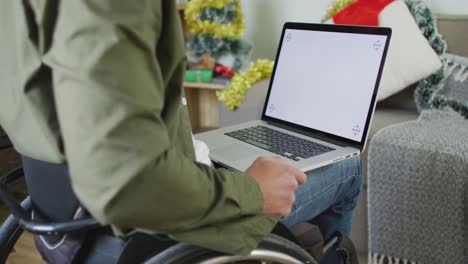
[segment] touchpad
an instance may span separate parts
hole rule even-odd
[[[224,147],[218,148],[213,150],[212,153],[224,160],[235,162],[243,160],[254,160],[262,155],[262,152],[254,149],[248,148],[248,147],[236,144],[232,144]]]

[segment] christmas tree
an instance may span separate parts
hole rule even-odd
[[[242,38],[245,28],[245,22],[241,7],[239,0],[191,0],[187,5],[185,13],[188,29],[191,34],[187,42],[188,57],[190,63],[195,64],[199,62],[203,56],[210,55],[217,64],[221,64],[239,70],[244,66],[249,57],[252,45]]]

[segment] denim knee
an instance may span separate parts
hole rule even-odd
[[[362,191],[363,187],[362,162],[360,156],[349,158],[343,161],[343,166],[345,166],[347,171],[348,171],[347,175],[354,178],[350,180],[350,185],[345,200],[349,203],[353,203],[351,204],[357,205],[358,200],[359,196]]]

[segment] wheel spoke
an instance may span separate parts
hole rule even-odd
[[[219,256],[210,258],[200,262],[200,264],[228,264],[230,263],[235,264],[250,263],[273,264],[300,264],[302,262],[286,254],[281,253],[267,250],[255,250],[248,256]]]

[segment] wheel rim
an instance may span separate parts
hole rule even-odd
[[[253,251],[247,256],[222,256],[212,257],[208,259],[198,262],[200,264],[221,264],[236,263],[240,263],[243,261],[257,261],[262,264],[301,264],[302,262],[288,255],[278,252],[268,250],[258,249]]]

